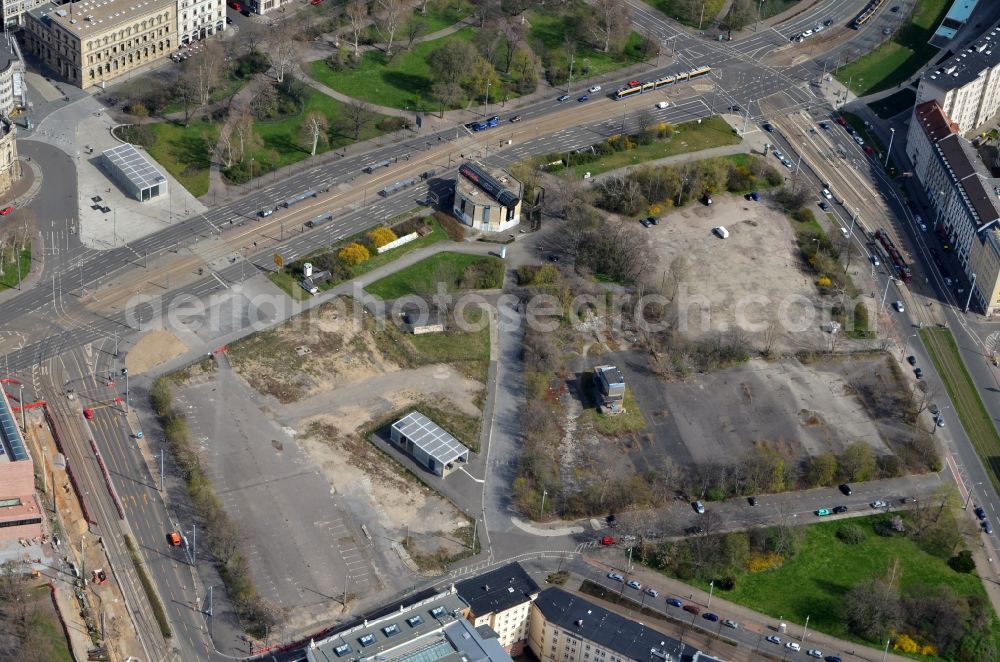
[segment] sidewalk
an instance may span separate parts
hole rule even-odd
[[[788,625],[787,634],[781,635],[782,640],[800,640],[804,624],[791,622],[787,619],[777,619],[725,600],[716,592],[710,598],[709,593],[639,565],[634,566],[629,578],[635,578],[644,585],[654,586],[662,594],[669,594],[707,608],[710,599],[713,612],[717,612],[723,618],[732,618],[738,622],[741,629],[765,635],[777,634],[777,624],[782,621]],[[883,650],[849,642],[809,629],[806,638],[802,643],[803,650],[810,648],[817,648],[829,654],[842,650],[853,652],[852,659],[880,662],[883,658]],[[591,555],[598,558],[586,558],[586,563],[599,571],[622,570],[620,563],[613,565],[607,561],[621,561],[620,552],[601,550]],[[885,659],[894,662],[912,662],[909,658],[895,654],[890,650]]]

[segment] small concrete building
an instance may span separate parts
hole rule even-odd
[[[489,626],[497,635],[501,646],[512,655],[521,655],[526,644],[532,602],[537,598],[540,588],[519,563],[514,562],[470,579],[455,584],[458,595],[470,606],[466,617],[475,627]]]
[[[129,195],[139,201],[143,202],[167,193],[167,180],[160,170],[155,166],[132,145],[127,142],[102,152],[102,163],[113,180]]]
[[[469,449],[447,432],[441,428],[420,412],[413,411],[391,425],[390,436],[391,443],[408,454],[419,464],[438,476],[445,477],[454,469],[456,462],[467,462],[469,457]]]
[[[609,365],[595,366],[595,383],[597,391],[599,406],[604,414],[618,414],[624,412],[625,379],[621,371],[617,367]]]
[[[400,312],[400,320],[404,329],[408,332],[417,335],[432,333],[442,333],[445,329],[440,311],[436,305],[421,305],[415,301],[411,301],[404,304]]]
[[[33,539],[42,533],[41,509],[35,493],[35,483],[32,459],[26,448],[9,401],[5,393],[0,388],[0,540]]]
[[[455,188],[453,215],[464,224],[476,230],[487,232],[501,232],[519,224],[523,193],[523,185],[505,172],[498,170],[490,171],[481,163],[466,162],[460,166]]]

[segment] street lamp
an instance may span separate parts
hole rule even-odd
[[[901,361],[905,357],[907,345],[910,338],[915,338],[919,334],[912,334],[905,337],[904,342],[901,353]]]
[[[710,582],[710,593],[708,601],[706,607],[706,609],[710,608],[710,606],[712,598],[714,591],[714,580]]]
[[[544,510],[545,499],[547,495],[547,489],[543,488],[543,492],[541,502],[540,514],[539,519],[540,520],[543,518]]]
[[[974,291],[977,277],[973,272],[967,300],[963,312],[967,313],[969,309],[971,303],[971,299]]]
[[[484,109],[483,114],[485,119],[487,114],[488,104],[488,97],[489,91],[491,84],[491,80],[488,79],[486,83],[486,89],[484,101]]]
[[[886,153],[886,157],[884,167],[888,168],[889,159],[893,142],[895,130],[894,128],[890,128],[891,135],[890,136],[890,142]]]

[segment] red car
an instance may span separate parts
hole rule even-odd
[[[94,414],[93,410],[89,408],[85,408],[84,410],[83,408],[83,414],[86,420],[93,420],[94,416]]]
[[[846,119],[842,116],[838,116],[836,119],[837,123],[843,126],[847,126],[847,122]]]
[[[8,206],[1,209],[0,210],[0,215],[1,215],[5,216],[9,214],[14,210],[14,206]]]
[[[322,2],[322,0],[310,0],[310,4],[314,6],[319,6]]]
[[[866,154],[870,154],[874,153],[874,150],[872,146],[868,144],[864,144],[863,149]]]
[[[615,545],[615,539],[611,536],[603,536],[600,541],[600,544],[606,546]]]
[[[238,12],[241,11],[242,7],[240,3],[235,0],[229,0],[228,4],[230,8],[231,8]]]
[[[632,80],[628,82],[628,87],[636,87],[641,85],[640,81],[636,80]]]

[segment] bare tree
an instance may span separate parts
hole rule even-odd
[[[340,121],[342,127],[342,131],[347,132],[352,135],[355,141],[359,140],[361,134],[365,128],[373,122],[374,118],[374,113],[371,105],[365,102],[357,100],[353,100],[346,107]]]
[[[271,35],[267,40],[265,54],[272,69],[277,82],[283,82],[285,74],[289,72],[294,65],[299,55],[300,45],[296,38],[298,34],[298,26],[292,21],[286,20],[278,23],[272,30]]]
[[[311,156],[315,156],[318,144],[321,142],[325,145],[328,141],[327,133],[328,135],[329,125],[326,116],[319,112],[314,111],[309,113],[304,120],[300,128],[300,137],[305,144],[311,144]]]
[[[247,148],[253,139],[253,115],[244,109],[235,119],[232,125],[232,131],[236,136],[238,140],[238,150],[234,155],[235,160],[242,162],[246,154]]]
[[[457,81],[442,81],[434,82],[431,89],[431,96],[440,103],[440,109],[439,116],[443,117],[443,113],[445,108],[457,106],[464,99],[465,91]]]
[[[606,53],[610,51],[612,44],[619,41],[628,33],[631,23],[631,16],[628,4],[619,0],[596,0],[591,5],[594,12],[592,17],[587,26],[589,32],[602,46],[602,51]]]
[[[265,74],[258,74],[254,84],[254,92],[248,105],[248,109],[252,115],[258,119],[266,119],[274,113],[277,107],[277,93],[270,79]]]
[[[209,101],[212,93],[218,85],[225,67],[225,51],[220,42],[215,40],[206,40],[199,56],[185,61],[184,75],[194,94],[196,102],[199,107],[206,105]]]
[[[852,631],[870,640],[880,640],[893,630],[900,620],[900,598],[897,590],[887,582],[880,579],[873,579],[855,586],[843,596],[842,607],[844,618]]]
[[[426,26],[425,22],[419,19],[415,16],[411,14],[411,15],[406,23],[406,32],[407,42],[406,49],[409,50],[413,45],[415,41],[425,33]]]
[[[262,24],[254,21],[247,21],[242,27],[239,34],[239,38],[232,41],[242,48],[244,54],[248,54],[262,50],[262,47],[267,39],[268,31],[266,27]]]
[[[523,27],[519,21],[505,20],[500,22],[499,31],[503,41],[503,52],[505,64],[504,71],[509,74],[514,58],[518,46],[523,36]]]
[[[392,59],[392,46],[396,33],[405,21],[408,12],[403,0],[375,0],[374,6],[375,16],[375,26],[381,38],[386,44],[386,58]]]
[[[652,112],[649,108],[644,107],[635,113],[634,120],[638,128],[640,133],[644,133],[648,129],[655,124],[656,119]]]
[[[368,4],[363,0],[355,0],[346,7],[346,14],[350,31],[352,35],[352,39],[354,54],[356,56],[360,55],[359,45],[360,37],[366,26],[368,18]]]
[[[225,122],[221,128],[215,150],[217,159],[222,163],[223,167],[229,168],[233,165],[234,161],[232,134],[233,134],[232,121],[231,119]]]

